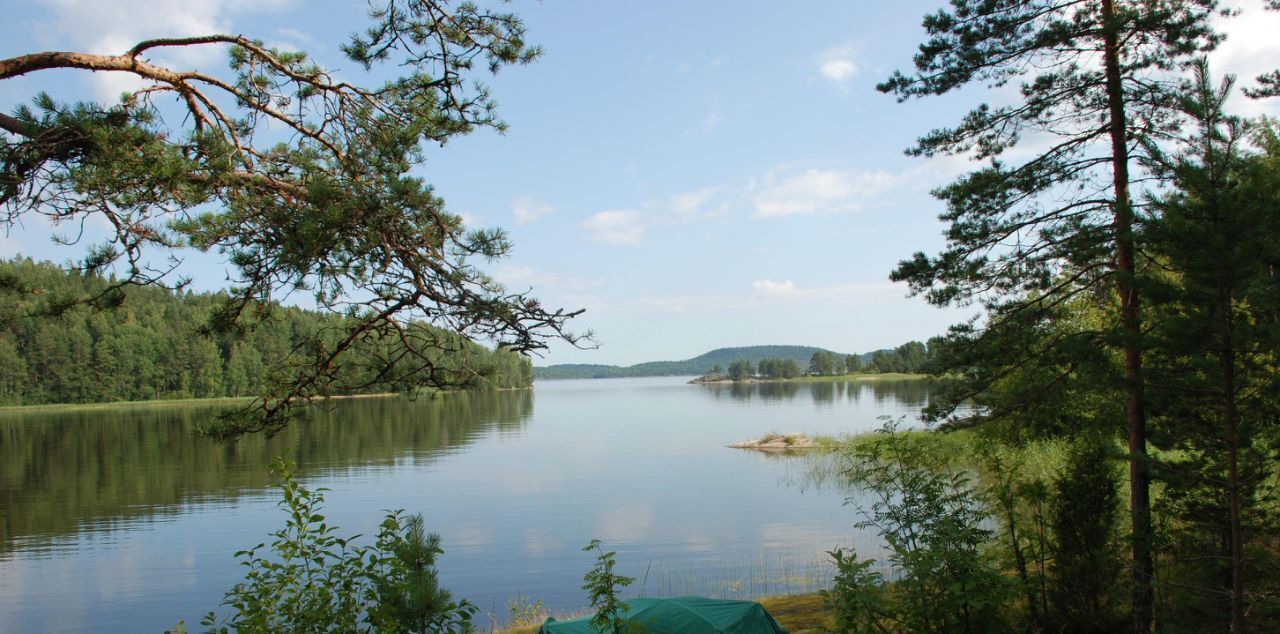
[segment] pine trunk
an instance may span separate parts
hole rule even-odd
[[[1129,189],[1126,113],[1119,59],[1119,32],[1113,0],[1101,0],[1104,47],[1104,68],[1110,119],[1114,189],[1115,279],[1120,304],[1123,335],[1127,430],[1129,454],[1130,507],[1132,526],[1132,574],[1133,578],[1132,615],[1134,630],[1137,634],[1147,634],[1152,630],[1154,605],[1151,513],[1150,508],[1150,475],[1146,444],[1146,419],[1143,390],[1140,307],[1136,276],[1133,218]]]
[[[1245,633],[1243,534],[1241,516],[1241,491],[1238,460],[1240,438],[1235,393],[1235,353],[1233,335],[1232,298],[1229,290],[1220,294],[1219,315],[1222,332],[1219,360],[1222,373],[1223,407],[1224,424],[1226,429],[1228,450],[1228,467],[1229,535],[1232,632],[1238,634]]]

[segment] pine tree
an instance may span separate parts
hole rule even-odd
[[[1280,405],[1274,385],[1280,339],[1280,282],[1274,273],[1280,261],[1280,218],[1280,148],[1273,126],[1257,130],[1266,153],[1248,150],[1249,122],[1224,114],[1234,78],[1212,85],[1206,62],[1196,67],[1196,80],[1182,104],[1199,129],[1175,155],[1152,150],[1153,165],[1177,185],[1173,192],[1153,199],[1161,218],[1146,233],[1162,273],[1153,308],[1159,313],[1151,339],[1153,408],[1160,426],[1155,441],[1174,456],[1165,470],[1170,481],[1169,494],[1183,521],[1204,530],[1210,542],[1223,543],[1220,555],[1226,580],[1220,614],[1229,615],[1231,632],[1247,632],[1245,520],[1265,479],[1276,468],[1276,457],[1260,441],[1277,429]]]
[[[957,127],[928,132],[909,153],[922,156],[965,155],[990,164],[934,192],[947,206],[947,247],[935,258],[919,253],[899,266],[892,276],[939,305],[981,302],[987,310],[986,324],[961,324],[952,333],[970,353],[950,357],[968,380],[952,399],[979,392],[1012,369],[1059,355],[1048,349],[1071,350],[1089,338],[1123,353],[1126,432],[1129,448],[1134,596],[1132,610],[1135,632],[1148,632],[1153,625],[1152,542],[1140,310],[1130,166],[1134,143],[1162,138],[1177,131],[1177,72],[1192,55],[1214,48],[1219,39],[1209,24],[1218,7],[1214,0],[952,0],[950,8],[925,17],[929,39],[919,47],[913,74],[895,73],[878,88],[904,99],[945,94],[977,82],[998,88],[1017,82],[1020,96],[1007,105],[981,105],[969,112]],[[1113,291],[1114,320],[1098,333],[1044,340],[1031,347],[1003,349],[993,343],[1010,333],[1038,328],[1062,303],[1102,287]],[[1025,139],[1044,143],[1046,148],[1019,165],[1001,160],[1007,151]],[[1069,372],[1051,380],[1070,380]]]
[[[0,81],[66,70],[126,74],[143,84],[114,103],[62,101],[41,93],[11,115],[0,112],[0,224],[31,222],[37,215],[65,224],[100,222],[117,228],[103,244],[85,248],[79,269],[118,275],[91,293],[47,298],[28,307],[32,315],[60,315],[81,304],[107,310],[124,304],[129,287],[153,285],[182,288],[171,261],[187,248],[224,255],[234,283],[205,324],[211,333],[239,335],[260,325],[272,313],[271,300],[288,293],[308,292],[317,306],[344,318],[314,331],[290,351],[289,372],[274,373],[255,403],[221,429],[227,435],[281,429],[297,406],[317,397],[361,389],[368,373],[350,371],[363,343],[376,340],[389,349],[372,375],[400,390],[458,386],[475,378],[473,373],[434,365],[437,358],[463,356],[471,340],[493,341],[520,352],[545,348],[549,339],[577,339],[564,328],[576,313],[547,308],[525,293],[510,293],[472,262],[505,256],[511,246],[502,230],[468,230],[412,169],[426,160],[425,149],[481,127],[505,128],[473,68],[500,69],[533,61],[541,51],[526,41],[524,23],[515,15],[452,0],[389,0],[370,10],[370,27],[339,46],[345,58],[341,79],[302,52],[280,50],[242,35],[216,34],[146,40],[116,54],[49,51],[0,59]],[[223,47],[229,51],[229,71],[199,71],[166,64],[177,51]],[[170,390],[191,390],[191,373],[173,362],[162,368]],[[0,288],[30,300],[21,281]]]

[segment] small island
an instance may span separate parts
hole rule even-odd
[[[781,434],[777,433],[769,433],[757,439],[752,439],[744,442],[727,445],[731,448],[746,449],[769,452],[783,452],[788,451],[814,449],[819,447],[818,443],[804,434],[796,433]]]

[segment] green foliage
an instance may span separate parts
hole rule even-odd
[[[227,436],[283,428],[300,406],[322,396],[363,391],[371,378],[400,392],[462,387],[474,377],[439,361],[467,353],[472,341],[488,341],[519,353],[546,348],[550,339],[580,340],[565,328],[576,312],[547,308],[524,292],[509,292],[475,264],[507,255],[512,246],[501,229],[469,230],[415,171],[431,148],[481,127],[504,129],[493,100],[476,75],[530,62],[539,56],[518,16],[459,0],[388,0],[371,9],[367,29],[321,48],[339,48],[348,62],[340,77],[304,52],[278,50],[248,37],[215,33],[143,41],[122,52],[26,55],[0,60],[0,81],[51,70],[100,70],[128,74],[139,86],[115,103],[63,102],[41,93],[0,123],[0,224],[44,222],[66,226],[110,226],[101,243],[85,245],[75,268],[86,274],[116,274],[116,278],[99,290],[45,296],[30,308],[32,317],[58,316],[81,304],[103,309],[124,305],[129,287],[160,286],[181,290],[188,283],[174,272],[187,248],[224,258],[231,284],[205,317],[210,332],[240,334],[270,320],[273,301],[301,292],[332,319],[325,333],[308,333],[288,347],[253,404],[223,422]],[[176,51],[227,50],[229,65],[195,71],[164,61],[190,59]],[[216,374],[191,368],[190,390],[219,390]],[[21,284],[0,283],[0,290],[30,300]],[[88,362],[92,353],[77,341],[72,360]],[[82,387],[70,376],[69,399],[85,400]],[[178,116],[159,116],[174,107]]]
[[[729,364],[727,373],[732,380],[736,381],[740,381],[754,376],[755,371],[752,363],[748,360],[740,359]]]
[[[954,466],[930,444],[919,442],[913,435],[896,433],[896,425],[890,421],[876,438],[849,446],[844,456],[843,474],[851,484],[868,490],[874,501],[862,511],[866,519],[857,525],[861,528],[874,528],[885,540],[890,552],[889,561],[901,574],[894,584],[895,599],[890,618],[882,621],[887,626],[891,622],[914,632],[987,632],[1005,629],[1001,610],[1013,588],[982,552],[994,535],[983,524],[989,518],[987,509],[979,500],[970,475]]]
[[[624,615],[628,605],[619,597],[620,590],[634,583],[634,578],[618,575],[613,571],[616,564],[615,552],[602,550],[600,540],[594,539],[583,549],[584,553],[593,551],[597,554],[596,563],[584,576],[583,589],[588,591],[589,604],[596,614],[590,620],[591,626],[598,631],[614,634],[621,634],[628,631],[627,622]]]
[[[976,456],[982,472],[982,496],[1000,523],[1000,542],[1003,568],[1011,567],[1016,574],[1016,586],[1023,598],[1027,627],[1032,631],[1052,631],[1048,602],[1048,560],[1050,556],[1047,514],[1045,507],[1049,497],[1048,485],[1027,463],[1028,451],[988,439],[977,446]]]
[[[541,599],[534,600],[522,595],[507,601],[508,626],[517,628],[528,627],[538,627],[549,615],[549,611]]]
[[[336,536],[336,528],[328,525],[320,513],[323,502],[323,490],[309,491],[293,478],[290,465],[282,462],[275,467],[282,480],[280,508],[287,513],[286,527],[274,533],[268,556],[264,551],[265,543],[235,554],[246,570],[245,579],[228,592],[223,604],[232,614],[220,624],[212,611],[202,622],[212,630],[220,632],[238,631],[245,632],[356,630],[360,624],[364,605],[360,590],[369,570],[364,552],[351,546],[349,540]]]
[[[813,354],[809,361],[808,370],[809,374],[818,376],[837,375],[845,373],[845,361],[834,353],[823,351],[818,351]]]
[[[316,341],[330,342],[351,323],[348,318],[276,305],[260,306],[269,316],[253,330],[240,333],[199,333],[199,324],[208,322],[228,296],[220,293],[173,292],[160,288],[130,288],[126,304],[112,311],[68,310],[57,319],[27,319],[22,316],[39,311],[48,298],[99,294],[109,289],[113,279],[69,271],[50,264],[18,259],[0,262],[0,275],[22,279],[31,292],[26,296],[0,295],[0,320],[8,326],[0,338],[0,405],[18,405],[254,396],[270,389],[272,375],[289,371],[289,354]],[[531,384],[531,362],[509,349],[489,350],[477,344],[461,343],[455,353],[436,357],[436,372],[452,374],[455,385],[474,388],[526,387]],[[386,342],[372,337],[350,351],[342,379],[349,388],[332,394],[388,393],[404,386],[378,376],[379,360],[391,349]],[[423,326],[420,332],[444,339],[449,333]]]
[[[864,370],[882,373],[920,373],[929,371],[936,349],[918,341],[911,341],[892,349],[880,350],[873,353]]]
[[[405,519],[400,512],[390,513],[382,524],[374,546],[354,546],[352,538],[337,537],[337,527],[329,526],[322,514],[323,490],[308,490],[292,476],[292,465],[279,459],[275,467],[283,498],[278,506],[287,513],[286,526],[275,533],[267,555],[265,543],[235,554],[246,570],[245,579],[228,592],[222,604],[231,614],[221,619],[212,611],[201,622],[212,632],[384,632],[467,632],[476,607],[467,602],[451,603],[449,594],[438,587],[434,565],[436,556],[442,553],[438,536],[425,534],[420,515]]]
[[[1123,614],[1117,611],[1117,597],[1122,596],[1120,578],[1122,568],[1116,541],[1117,513],[1120,509],[1117,476],[1113,461],[1113,444],[1103,436],[1090,435],[1075,440],[1069,449],[1066,467],[1053,481],[1051,499],[1052,551],[1051,594],[1055,620],[1063,632],[1100,633],[1116,631],[1124,626]]]
[[[1144,330],[1139,273],[1142,250],[1131,190],[1134,182],[1155,183],[1147,174],[1130,173],[1131,163],[1179,132],[1180,75],[1194,57],[1213,49],[1222,38],[1214,29],[1218,0],[1065,2],[1052,0],[953,0],[949,7],[924,16],[926,36],[908,73],[895,72],[877,88],[902,100],[955,93],[976,84],[1000,93],[999,104],[977,104],[954,127],[929,130],[907,151],[916,156],[963,155],[981,166],[932,193],[945,204],[946,246],[934,256],[919,252],[901,262],[891,276],[938,306],[981,304],[985,315],[954,327],[946,347],[954,352],[939,370],[957,378],[957,387],[941,395],[929,415],[941,419],[1015,372],[1029,380],[1019,392],[1034,402],[1059,396],[1081,377],[1107,377],[1108,390],[1124,391],[1125,424],[1130,443],[1134,597],[1132,615],[1136,631],[1148,631],[1153,624],[1153,540],[1143,370]],[[1107,319],[1088,331],[1064,332],[1054,326],[1067,303],[1082,300],[1104,307]],[[1053,140],[1021,160],[1011,160],[1009,150],[1030,138]],[[1123,357],[1123,372],[1103,374],[1107,366],[1096,362],[1100,351]],[[1027,401],[1004,400],[989,414],[1017,414]]]
[[[887,593],[882,574],[871,569],[876,560],[868,559],[860,560],[856,553],[838,548],[828,553],[837,569],[831,589],[819,591],[825,607],[835,614],[836,631],[857,633],[872,632],[888,633],[893,631],[890,625],[891,619],[886,597]]]
[[[766,358],[788,359],[805,366],[812,354],[822,349],[806,346],[766,345],[715,349],[693,358],[681,361],[661,361],[647,362],[624,367],[593,364],[562,364],[535,368],[536,377],[550,379],[579,378],[604,378],[640,376],[681,376],[706,374],[718,364],[723,368],[737,360],[746,360],[755,364]]]
[[[788,359],[767,358],[760,361],[758,365],[757,372],[761,377],[771,379],[788,379],[798,377],[801,373],[800,366],[794,360]]]
[[[368,621],[377,631],[427,633],[468,631],[477,607],[465,601],[454,602],[449,592],[439,586],[436,560],[443,552],[439,535],[426,532],[422,515],[414,515],[406,518],[398,512],[387,515],[381,526],[377,542],[369,559],[376,567],[371,577],[376,604],[368,609]]]
[[[821,355],[831,361],[829,374],[856,373],[870,371],[916,373],[928,371],[935,353],[934,340],[927,344],[912,342],[882,352],[887,364],[882,371],[872,363],[873,353],[840,355],[824,349],[805,346],[756,346],[716,349],[688,360],[647,362],[625,367],[594,364],[561,364],[534,368],[535,377],[551,379],[705,375],[718,365],[723,368],[737,360],[747,360],[754,364],[770,359],[796,363],[799,369],[812,369],[813,355]],[[924,351],[923,357],[913,353],[903,356],[910,351]]]
[[[1154,443],[1167,452],[1158,473],[1169,484],[1161,509],[1177,518],[1168,528],[1168,547],[1179,559],[1180,574],[1170,606],[1179,620],[1214,628],[1244,630],[1268,596],[1277,596],[1274,581],[1255,577],[1252,557],[1271,558],[1259,540],[1276,522],[1273,485],[1278,461],[1276,449],[1280,427],[1280,399],[1275,378],[1280,362],[1280,290],[1275,273],[1280,254],[1275,237],[1280,230],[1280,150],[1271,121],[1252,123],[1225,113],[1232,90],[1231,77],[1215,85],[1204,62],[1196,66],[1196,78],[1181,103],[1185,114],[1198,125],[1174,153],[1153,152],[1153,169],[1175,182],[1177,187],[1149,200],[1162,216],[1146,232],[1161,271],[1153,276],[1151,296],[1155,323],[1150,337]]]

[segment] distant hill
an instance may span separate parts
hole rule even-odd
[[[662,361],[648,362],[625,367],[609,365],[587,364],[561,364],[534,368],[534,378],[539,379],[603,378],[654,376],[680,376],[701,375],[710,371],[718,364],[725,369],[733,361],[745,359],[757,365],[762,359],[775,358],[794,360],[801,368],[807,368],[813,353],[826,350],[822,348],[807,346],[766,345],[758,346],[719,348],[685,361]],[[869,362],[874,352],[859,355],[864,362]],[[845,353],[834,353],[844,358]]]

